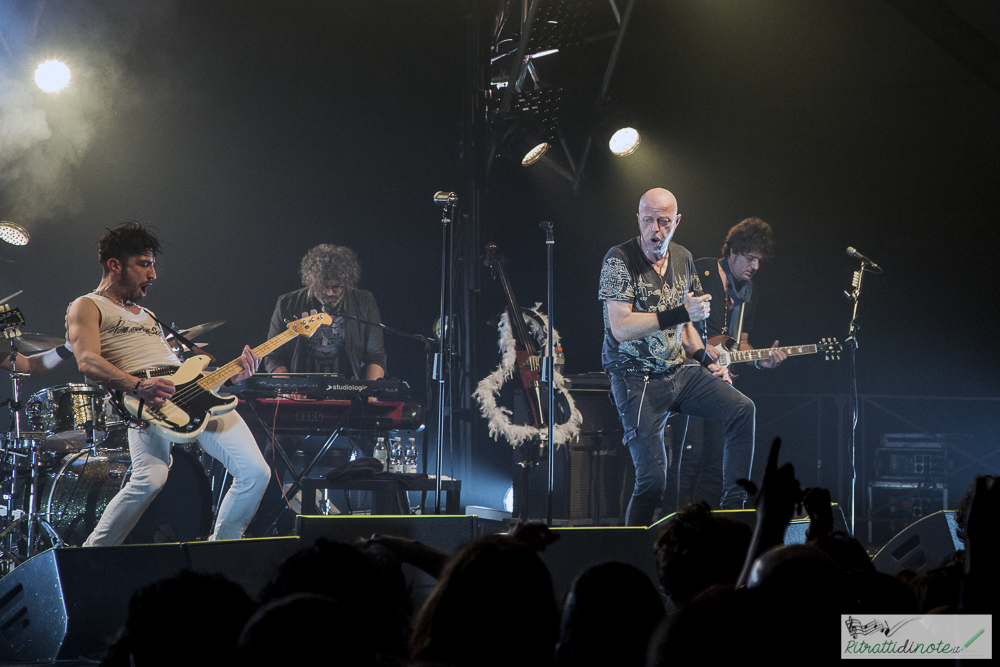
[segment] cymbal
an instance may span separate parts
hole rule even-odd
[[[187,329],[182,329],[178,330],[179,333],[189,339],[193,339],[226,323],[225,320],[218,320],[209,322]]]
[[[62,345],[67,341],[62,337],[38,333],[22,332],[21,335],[14,338],[19,352],[23,354],[32,354],[45,351]],[[4,343],[0,341],[0,352],[4,347]]]

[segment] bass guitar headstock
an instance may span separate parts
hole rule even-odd
[[[311,337],[320,326],[330,326],[332,323],[332,317],[327,313],[317,313],[300,319],[289,322],[286,327],[300,336]]]

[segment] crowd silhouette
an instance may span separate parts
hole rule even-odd
[[[877,572],[863,546],[846,533],[835,531],[829,491],[819,488],[802,489],[790,464],[778,465],[780,441],[774,441],[761,484],[741,480],[757,509],[754,528],[722,517],[701,503],[686,507],[665,526],[654,547],[657,583],[631,565],[609,561],[579,573],[565,599],[556,600],[549,570],[538,555],[558,537],[541,524],[521,524],[509,534],[481,537],[450,554],[404,538],[379,535],[352,545],[322,540],[289,558],[255,599],[225,578],[186,572],[138,591],[131,601],[127,622],[102,664],[117,667],[172,665],[324,665],[466,667],[512,665],[516,667],[659,666],[759,655],[781,662],[832,663],[839,660],[840,614],[954,614],[993,613],[998,590],[1000,486],[992,476],[979,477],[964,498],[956,516],[965,548],[930,570],[892,575]],[[405,562],[437,578],[435,589],[419,609],[414,609],[402,569]],[[797,508],[810,516],[805,544],[784,545],[784,531]]]

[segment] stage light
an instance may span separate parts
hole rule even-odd
[[[609,147],[612,153],[619,157],[623,157],[632,154],[638,147],[641,141],[641,137],[638,131],[631,127],[625,127],[614,132],[609,142]]]
[[[513,501],[514,491],[513,486],[510,486],[506,492],[504,497],[503,504],[504,510],[511,513],[513,512]]]
[[[522,166],[528,166],[538,161],[545,153],[548,150],[549,146],[548,142],[541,142],[528,151],[521,160]]]
[[[521,165],[526,167],[532,165],[542,158],[550,146],[548,133],[540,123],[520,119],[512,124],[505,134],[501,150],[511,158],[519,161]]]
[[[25,245],[30,241],[30,236],[24,228],[12,222],[6,221],[0,221],[0,239],[12,245],[21,246]]]
[[[68,85],[70,80],[70,70],[65,64],[57,60],[49,60],[44,62],[36,69],[35,76],[35,82],[45,93],[58,93]]]

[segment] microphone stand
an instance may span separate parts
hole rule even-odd
[[[851,459],[852,471],[850,496],[851,502],[850,533],[855,536],[856,504],[856,430],[859,418],[859,410],[856,365],[856,354],[858,347],[857,332],[860,327],[857,322],[860,296],[862,292],[863,276],[870,266],[874,267],[874,264],[866,260],[861,260],[861,268],[854,272],[852,279],[853,292],[844,291],[845,296],[853,302],[852,318],[849,324],[848,335],[845,341],[850,350],[851,384],[851,392],[853,403],[851,438]]]
[[[547,268],[547,291],[548,307],[547,311],[548,329],[546,340],[547,351],[542,364],[542,381],[547,382],[548,446],[547,469],[547,525],[551,526],[553,522],[554,458],[555,445],[554,438],[555,419],[554,334],[553,314],[554,286],[554,276],[553,253],[554,247],[553,226],[551,222],[546,221],[538,224],[546,232]]]
[[[442,200],[435,194],[435,202],[442,205],[442,249],[440,303],[439,315],[442,329],[439,341],[439,349],[435,359],[434,374],[438,384],[437,425],[435,493],[435,513],[441,515],[441,507],[445,411],[445,364],[446,352],[451,350],[446,344],[446,340],[450,342],[450,323],[446,315],[446,294],[451,292],[448,288],[451,248],[450,239],[453,229],[452,223],[453,208],[458,199],[452,192],[446,197]]]

